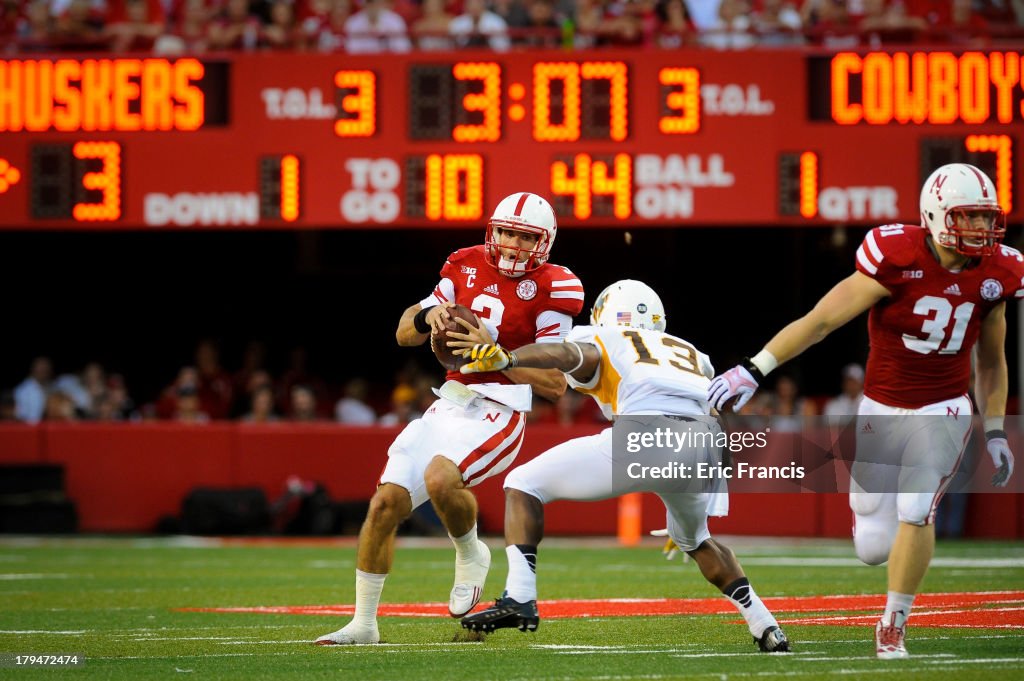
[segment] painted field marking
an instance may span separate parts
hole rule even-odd
[[[919,610],[914,613],[914,626],[962,628],[1024,629],[1024,591],[989,591],[985,592],[927,593],[918,595],[915,605]],[[544,619],[686,615],[735,615],[734,607],[722,598],[686,599],[661,599],[623,598],[619,599],[588,599],[541,601],[538,606]],[[779,620],[784,624],[830,625],[849,626],[873,623],[884,606],[884,596],[879,594],[789,597],[767,597],[763,599],[766,605],[779,616],[798,613],[818,613],[814,616]],[[324,605],[290,606],[263,606],[177,609],[184,612],[250,613],[345,616],[354,614],[353,605]],[[381,605],[378,614],[384,617],[443,617],[447,615],[447,603],[402,603]],[[476,611],[488,607],[481,604]]]

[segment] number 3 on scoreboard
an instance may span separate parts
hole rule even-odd
[[[121,146],[115,142],[78,142],[73,147],[72,152],[75,158],[84,161],[91,159],[99,159],[103,163],[99,172],[86,172],[82,178],[82,186],[87,190],[102,192],[102,200],[98,203],[76,203],[71,211],[74,219],[80,221],[111,221],[119,219],[121,214]]]

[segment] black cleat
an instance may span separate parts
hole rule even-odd
[[[783,631],[777,626],[769,626],[763,633],[760,639],[754,638],[754,642],[757,643],[758,647],[761,652],[773,653],[788,652],[790,651],[788,639]]]
[[[536,600],[532,600],[525,603],[520,603],[508,597],[505,591],[500,598],[496,599],[493,606],[481,612],[465,616],[461,620],[461,626],[471,631],[489,633],[502,628],[516,628],[524,632],[537,630],[539,623],[539,617]]]

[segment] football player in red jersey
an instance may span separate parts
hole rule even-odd
[[[456,547],[455,578],[449,601],[450,616],[460,618],[478,604],[490,563],[490,549],[476,537],[477,503],[468,488],[507,469],[518,453],[525,434],[525,412],[530,409],[533,393],[554,401],[566,390],[566,380],[558,370],[514,368],[503,371],[468,375],[450,371],[436,401],[421,418],[410,423],[390,446],[387,462],[360,533],[357,555],[355,617],[344,628],[316,639],[322,645],[379,643],[376,613],[384,582],[391,567],[396,527],[416,508],[430,499]],[[580,280],[568,269],[547,262],[557,231],[555,215],[549,203],[538,195],[522,192],[508,196],[499,203],[487,226],[485,244],[459,250],[449,256],[441,270],[441,279],[431,295],[405,310],[396,333],[399,346],[420,346],[450,318],[447,309],[461,303],[477,314],[477,329],[459,319],[467,332],[452,335],[462,340],[450,342],[457,350],[498,341],[512,349],[535,342],[561,342],[572,327],[572,317],[581,311],[585,295]]]
[[[709,387],[708,400],[719,410],[734,397],[737,411],[751,398],[764,376],[869,308],[869,354],[864,397],[858,411],[861,422],[877,425],[857,427],[858,456],[872,447],[867,440],[881,422],[893,437],[917,429],[900,447],[903,458],[914,463],[914,492],[883,493],[862,487],[863,479],[851,482],[850,505],[855,515],[854,542],[858,558],[873,566],[888,561],[888,600],[875,630],[877,656],[882,659],[908,658],[904,642],[907,618],[934,551],[934,518],[936,506],[959,464],[971,431],[972,405],[968,396],[972,348],[977,346],[975,395],[984,419],[988,451],[996,468],[993,485],[1004,486],[1012,473],[1014,460],[1003,427],[1009,386],[1005,348],[1005,301],[1023,296],[1024,257],[1017,250],[1000,244],[1005,234],[1005,218],[991,180],[975,166],[957,163],[939,167],[923,184],[920,199],[922,226],[889,225],[870,230],[856,254],[856,271],[829,291],[808,314],[784,327],[756,355],[717,377]],[[894,419],[905,415],[930,415],[929,419]]]

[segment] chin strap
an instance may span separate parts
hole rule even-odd
[[[527,267],[529,260],[521,263],[517,261],[509,260],[503,257],[499,257],[498,262],[498,267],[499,271],[507,275],[519,277],[528,272]]]

